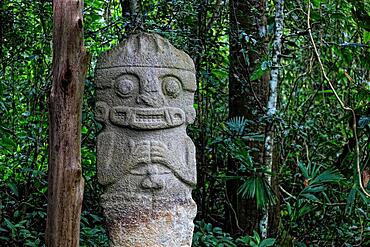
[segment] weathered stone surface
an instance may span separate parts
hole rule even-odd
[[[191,246],[193,227],[193,220],[196,214],[196,205],[191,196],[191,192],[196,183],[195,148],[193,143],[186,133],[186,126],[194,122],[195,112],[193,105],[194,92],[196,88],[195,68],[192,59],[185,53],[175,48],[166,40],[155,34],[141,33],[130,37],[122,44],[102,56],[97,65],[95,82],[97,90],[96,119],[105,126],[98,136],[97,152],[98,181],[107,187],[102,197],[102,203],[107,220],[112,246],[149,247],[170,247]]]

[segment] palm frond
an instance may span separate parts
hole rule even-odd
[[[315,177],[312,180],[310,184],[327,183],[333,183],[338,182],[342,179],[344,178],[342,176],[338,171],[330,169],[328,170],[326,170]]]
[[[343,179],[342,175],[336,170],[329,169],[322,172],[320,172],[322,166],[310,163],[307,166],[300,162],[298,165],[306,181],[308,181],[304,189],[300,192],[299,196],[309,200],[310,201],[316,201],[314,202],[320,201],[318,197],[319,195],[323,195],[325,198],[325,191],[327,187],[326,185],[332,183],[336,183]]]
[[[259,176],[252,176],[245,179],[243,184],[239,188],[238,192],[242,197],[251,198],[255,198],[257,203],[257,207],[260,208],[266,207],[266,206],[275,204],[276,202],[276,197],[273,191],[265,177]]]
[[[238,117],[234,117],[228,120],[227,123],[228,128],[231,133],[237,135],[242,135],[244,131],[248,121],[242,116],[236,116]]]

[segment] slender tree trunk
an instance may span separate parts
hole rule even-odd
[[[284,0],[277,0],[275,7],[275,32],[273,44],[273,49],[272,66],[270,74],[269,89],[269,99],[267,105],[267,117],[269,121],[266,132],[264,155],[264,163],[267,167],[268,170],[273,171],[276,175],[277,167],[276,168],[277,163],[273,161],[274,147],[274,117],[277,110],[278,88],[280,59],[282,44],[284,13],[283,9],[284,5]],[[266,238],[268,233],[275,235],[279,221],[279,210],[278,205],[266,211],[261,222],[261,234],[263,238]],[[278,196],[278,178],[269,176],[268,180],[274,191]]]
[[[247,119],[258,123],[260,118],[264,116],[268,98],[268,86],[269,76],[266,72],[261,78],[253,79],[252,75],[262,61],[267,49],[266,43],[266,18],[265,16],[266,0],[230,0],[230,66],[229,89],[229,117],[243,116]],[[228,180],[226,186],[226,224],[232,234],[242,233],[252,234],[254,229],[258,229],[258,224],[260,220],[260,213],[257,209],[256,201],[253,199],[242,198],[237,192],[241,182],[234,180]],[[257,166],[263,164],[263,144],[255,142],[250,142],[249,146],[258,151],[253,154],[253,160]],[[238,168],[239,164],[230,158],[228,164],[228,170],[232,172],[236,172]],[[251,126],[250,132],[259,132],[263,134],[264,130],[261,125],[256,124],[255,126]],[[252,174],[243,174],[243,176],[248,176]]]
[[[53,21],[54,25],[53,38],[53,82],[50,95],[49,110],[49,159],[48,182],[48,203],[46,235],[46,246],[67,247],[79,246],[80,218],[83,194],[83,184],[80,149],[81,139],[81,111],[83,91],[83,82],[88,66],[88,57],[83,46],[83,30],[82,1],[76,0],[58,0],[53,2]]]

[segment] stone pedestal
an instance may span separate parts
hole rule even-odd
[[[194,92],[196,88],[195,68],[192,59],[185,53],[175,48],[166,40],[155,34],[141,33],[130,37],[124,42],[101,57],[97,65],[95,82],[97,92],[96,119],[104,125],[97,138],[97,157],[98,181],[107,187],[102,197],[102,204],[107,221],[112,247],[172,247],[191,246],[194,225],[193,220],[196,214],[196,205],[191,196],[191,192],[196,183],[195,146],[186,133],[186,126],[194,122],[195,112],[193,105]]]

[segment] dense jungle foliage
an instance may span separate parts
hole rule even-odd
[[[81,222],[80,246],[108,246],[108,238],[99,198],[103,190],[96,178],[96,136],[101,126],[94,120],[94,69],[97,57],[123,40],[129,33],[141,30],[158,33],[167,38],[178,48],[185,50],[194,60],[197,70],[197,88],[194,106],[197,112],[197,121],[187,129],[197,148],[198,185],[193,194],[198,206],[193,242],[194,246],[370,246],[370,196],[370,152],[370,2],[366,0],[285,1],[283,13],[284,19],[279,70],[277,113],[271,119],[265,115],[255,119],[249,119],[245,116],[229,117],[229,101],[234,96],[229,94],[230,34],[230,16],[235,0],[142,0],[140,26],[134,26],[125,5],[128,1],[110,0],[84,0],[84,35],[85,45],[92,58],[85,82],[82,135],[82,162],[85,185]],[[48,132],[48,95],[51,85],[52,51],[52,1],[2,0],[0,4],[0,238],[0,246],[44,246],[47,200]],[[253,200],[261,216],[273,211],[275,225],[268,225],[268,239],[263,234],[262,227],[257,227],[252,231],[229,232],[225,209],[230,204],[226,191],[226,181],[237,180],[242,185],[234,190],[241,196]],[[257,66],[251,74],[239,76],[246,88],[249,80],[257,81],[272,71],[273,43],[275,32],[275,7],[278,1],[247,1],[253,14],[258,12],[257,5],[264,8],[266,53],[253,61]],[[256,131],[255,125],[263,130],[274,122],[273,171],[256,161],[259,151],[250,143],[264,143],[267,131]],[[241,53],[257,50],[260,41],[245,30],[233,30],[237,35]],[[266,106],[257,103],[248,107],[266,112]],[[234,161],[238,169],[230,171],[227,164]]]

